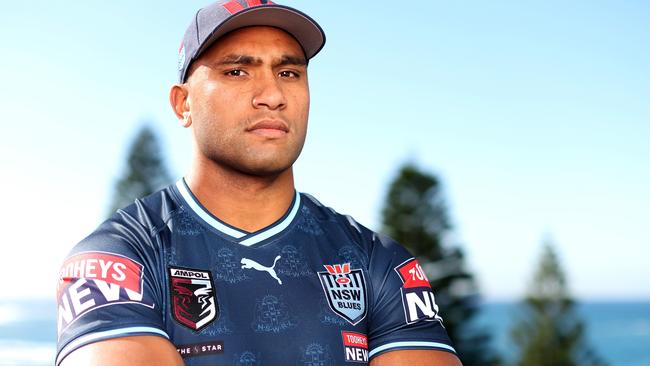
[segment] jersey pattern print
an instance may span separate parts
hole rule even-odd
[[[56,364],[77,348],[97,341],[133,335],[151,335],[163,337],[173,343],[187,365],[362,365],[383,352],[400,349],[430,349],[455,352],[445,330],[428,281],[417,261],[399,244],[358,224],[351,218],[322,205],[309,195],[297,193],[285,215],[272,225],[255,232],[247,232],[229,225],[207,212],[182,180],[117,212],[94,232],[75,246],[62,265],[57,289],[58,311],[58,343]]]

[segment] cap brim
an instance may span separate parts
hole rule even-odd
[[[267,5],[263,6],[257,6],[245,9],[233,15],[220,24],[212,33],[196,54],[195,59],[197,58],[218,39],[228,33],[241,28],[253,26],[269,26],[278,28],[284,30],[293,36],[302,47],[307,59],[314,57],[323,47],[325,43],[325,34],[321,27],[311,18],[307,15],[295,9],[280,5]]]

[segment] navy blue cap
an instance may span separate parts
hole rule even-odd
[[[219,38],[228,33],[241,28],[252,26],[270,26],[282,29],[292,35],[301,46],[308,61],[317,54],[325,44],[325,34],[317,22],[307,15],[293,8],[262,0],[220,0],[198,11],[186,31],[179,52],[178,66],[180,83],[185,83],[190,65]]]

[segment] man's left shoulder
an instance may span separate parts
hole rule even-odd
[[[342,230],[353,242],[366,246],[371,244],[377,234],[357,221],[351,216],[346,214],[342,214],[330,207],[321,203],[318,199],[311,195],[306,193],[301,193],[304,204],[304,210],[325,226]]]

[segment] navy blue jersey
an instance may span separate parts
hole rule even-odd
[[[180,181],[121,210],[71,250],[61,269],[58,290],[58,338],[57,365],[69,353],[86,344],[112,338],[136,335],[153,335],[167,338],[174,344],[187,365],[366,365],[373,356],[395,349],[433,349],[455,352],[443,326],[431,288],[417,261],[399,244],[360,225],[352,219],[323,206],[309,195],[297,193],[287,213],[274,224],[252,233],[232,227],[210,214],[193,195],[184,181]]]

